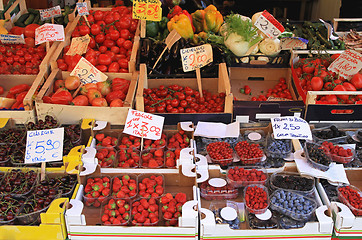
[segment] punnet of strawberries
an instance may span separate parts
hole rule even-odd
[[[99,177],[89,178],[87,179],[86,184],[84,188],[84,197],[85,205],[87,206],[100,207],[101,205],[102,204],[106,202],[108,196],[110,195],[111,191],[110,184],[111,186],[111,181],[110,177],[106,176],[101,176],[103,177]]]
[[[179,218],[182,214],[182,208],[183,204],[187,201],[187,197],[185,193],[178,192],[174,197],[171,193],[166,193],[161,199],[160,197],[160,202],[162,206],[161,209],[163,216],[164,221],[165,219],[165,225],[168,226],[177,226],[178,222],[178,216]]]

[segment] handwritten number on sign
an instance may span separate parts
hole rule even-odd
[[[35,152],[35,153],[40,154],[44,152],[45,151],[45,147],[41,145],[38,145],[43,142],[45,141],[39,141],[36,143]],[[43,149],[39,151],[38,147],[39,148]]]
[[[138,3],[138,9],[136,11],[137,14],[141,14],[145,12],[146,10],[146,4],[144,3]]]
[[[159,6],[155,4],[149,4],[148,6],[147,15],[151,15],[150,16],[154,15],[155,18],[157,18],[159,9]]]

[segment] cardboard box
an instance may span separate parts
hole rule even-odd
[[[224,109],[224,113],[178,113],[174,114],[170,113],[158,113],[156,114],[165,117],[164,125],[174,125],[178,123],[178,122],[191,121],[195,124],[199,121],[208,121],[215,122],[232,123],[232,116],[233,96],[230,90],[230,84],[228,75],[226,67],[226,64],[219,64],[219,78],[204,78],[201,80],[202,84],[202,89],[208,91],[212,93],[219,93],[224,92],[226,93]],[[136,109],[140,111],[144,111],[144,101],[143,94],[144,88],[157,88],[161,85],[169,86],[175,84],[185,87],[188,86],[194,89],[198,89],[197,85],[197,81],[195,78],[175,79],[148,79],[147,74],[146,66],[143,64],[141,64],[140,69],[140,78],[137,90],[136,99]]]
[[[289,68],[265,68],[261,69],[255,68],[240,68],[230,67],[230,74],[231,90],[235,98],[233,110],[235,120],[243,122],[262,120],[268,119],[272,117],[287,116],[303,116],[304,108],[303,102],[299,100],[292,87],[291,82],[291,73]],[[293,98],[293,101],[251,101],[251,97],[254,96],[258,97],[259,94],[266,94],[267,90],[274,87],[278,83],[280,78],[285,78],[289,90]],[[240,93],[240,88],[242,88],[246,85],[250,86],[252,95],[247,95]]]
[[[134,239],[141,239],[146,238],[155,240],[160,238],[171,239],[197,239],[197,212],[193,209],[196,204],[196,200],[191,200],[185,203],[182,210],[182,217],[179,218],[179,226],[171,227],[166,227],[161,219],[157,226],[107,226],[101,225],[101,208],[93,208],[84,206],[82,201],[83,187],[79,189],[76,199],[70,201],[72,206],[68,208],[65,215],[69,239],[103,239],[106,237],[110,239],[117,239],[121,238]],[[165,192],[182,192],[186,193],[189,199],[193,199],[193,191],[195,183],[195,178],[189,178],[184,176],[175,170],[168,170],[168,172],[162,172],[166,183]],[[81,173],[81,180],[84,185],[86,177],[99,176],[99,174],[104,174],[113,177],[125,173],[132,173],[138,175],[143,172],[138,169],[123,171],[107,171],[107,169],[102,169],[102,173],[94,164],[92,169],[89,164],[85,171]],[[162,214],[159,218],[162,219]]]
[[[324,205],[320,205],[316,210],[317,221],[310,221],[306,223],[304,227],[292,229],[265,229],[261,230],[257,229],[250,229],[246,221],[240,224],[241,229],[231,229],[228,224],[216,224],[213,212],[209,209],[211,202],[201,198],[201,211],[206,217],[201,220],[200,239],[273,239],[331,239],[333,227],[333,219],[325,214],[325,212],[328,208]],[[216,170],[209,170],[210,177],[220,177],[221,173]],[[242,202],[242,198],[239,192],[239,195],[237,199],[233,199],[232,201]],[[295,167],[287,168],[286,171],[296,171]],[[315,193],[317,202],[320,202],[318,193]]]
[[[79,119],[88,118],[100,120],[120,125],[124,124],[127,116],[128,110],[132,108],[138,77],[137,73],[106,73],[109,79],[113,79],[119,77],[131,81],[128,92],[124,101],[124,107],[113,107],[115,108],[107,107],[83,106],[78,106],[66,105],[43,103],[42,98],[43,96],[47,96],[53,92],[53,85],[56,79],[64,79],[69,76],[70,72],[65,72],[58,69],[54,69],[46,81],[46,82],[40,91],[36,99],[36,104],[37,114],[45,114],[50,112],[57,117],[60,122],[64,124],[70,124],[77,123]]]

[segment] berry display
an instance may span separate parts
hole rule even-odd
[[[328,157],[325,149],[323,146],[310,142],[306,142],[305,146],[306,146],[307,155],[307,159],[310,160],[310,161],[312,165],[320,170],[325,171],[329,169],[329,164],[330,166],[331,161],[330,157]]]
[[[335,145],[331,142],[325,141],[322,144],[323,147],[324,145],[327,154],[329,154],[332,160],[333,161],[341,163],[348,163],[352,161],[354,157],[354,149],[352,148],[346,147],[346,148],[341,146]]]
[[[246,165],[254,164],[260,162],[263,156],[263,151],[258,144],[251,143],[251,144],[246,141],[241,141],[243,142],[238,142],[234,148],[241,162]]]
[[[151,198],[147,199],[143,198],[132,202],[132,206],[131,211],[132,219],[131,224],[135,226],[147,226],[156,225],[159,221],[159,206],[157,201],[155,198]]]
[[[126,225],[129,223],[130,219],[130,212],[131,208],[129,203],[126,200],[122,199],[111,199],[104,205],[103,210],[102,216],[101,218],[102,224],[107,225]]]
[[[361,191],[357,188],[353,186],[344,186],[338,188],[338,192],[339,200],[350,208],[353,214],[357,216],[362,216],[362,200]]]
[[[338,129],[335,125],[332,126],[325,130],[317,130],[313,131],[313,135],[318,138],[321,139],[330,139],[342,137],[347,135],[346,134],[345,132]]]
[[[213,142],[215,143],[211,143],[206,147],[208,154],[213,162],[218,164],[222,167],[229,165],[233,162],[233,150],[230,144],[226,142]]]
[[[235,187],[239,187],[246,186],[252,184],[265,184],[267,180],[268,176],[266,172],[265,171],[261,169],[237,167],[237,166],[229,169],[227,173],[227,176],[229,183]]]
[[[309,193],[313,191],[314,187],[314,179],[309,177],[305,177],[291,174],[290,174],[277,173],[273,174],[270,180],[272,188],[273,187],[282,188],[282,189],[299,191],[305,193]]]
[[[269,205],[269,198],[266,186],[253,184],[248,186],[244,189],[244,199],[246,206],[247,210],[251,213],[255,214],[259,214],[264,213],[267,209]]]

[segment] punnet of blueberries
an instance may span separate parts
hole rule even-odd
[[[271,209],[275,210],[298,221],[308,221],[311,217],[315,210],[317,206],[316,202],[312,199],[306,197],[300,194],[290,191],[282,190],[278,190],[273,193],[271,197],[270,202]]]
[[[291,153],[292,149],[292,144],[290,139],[274,139],[272,136],[268,137],[266,154],[271,157],[276,158],[286,158]]]

